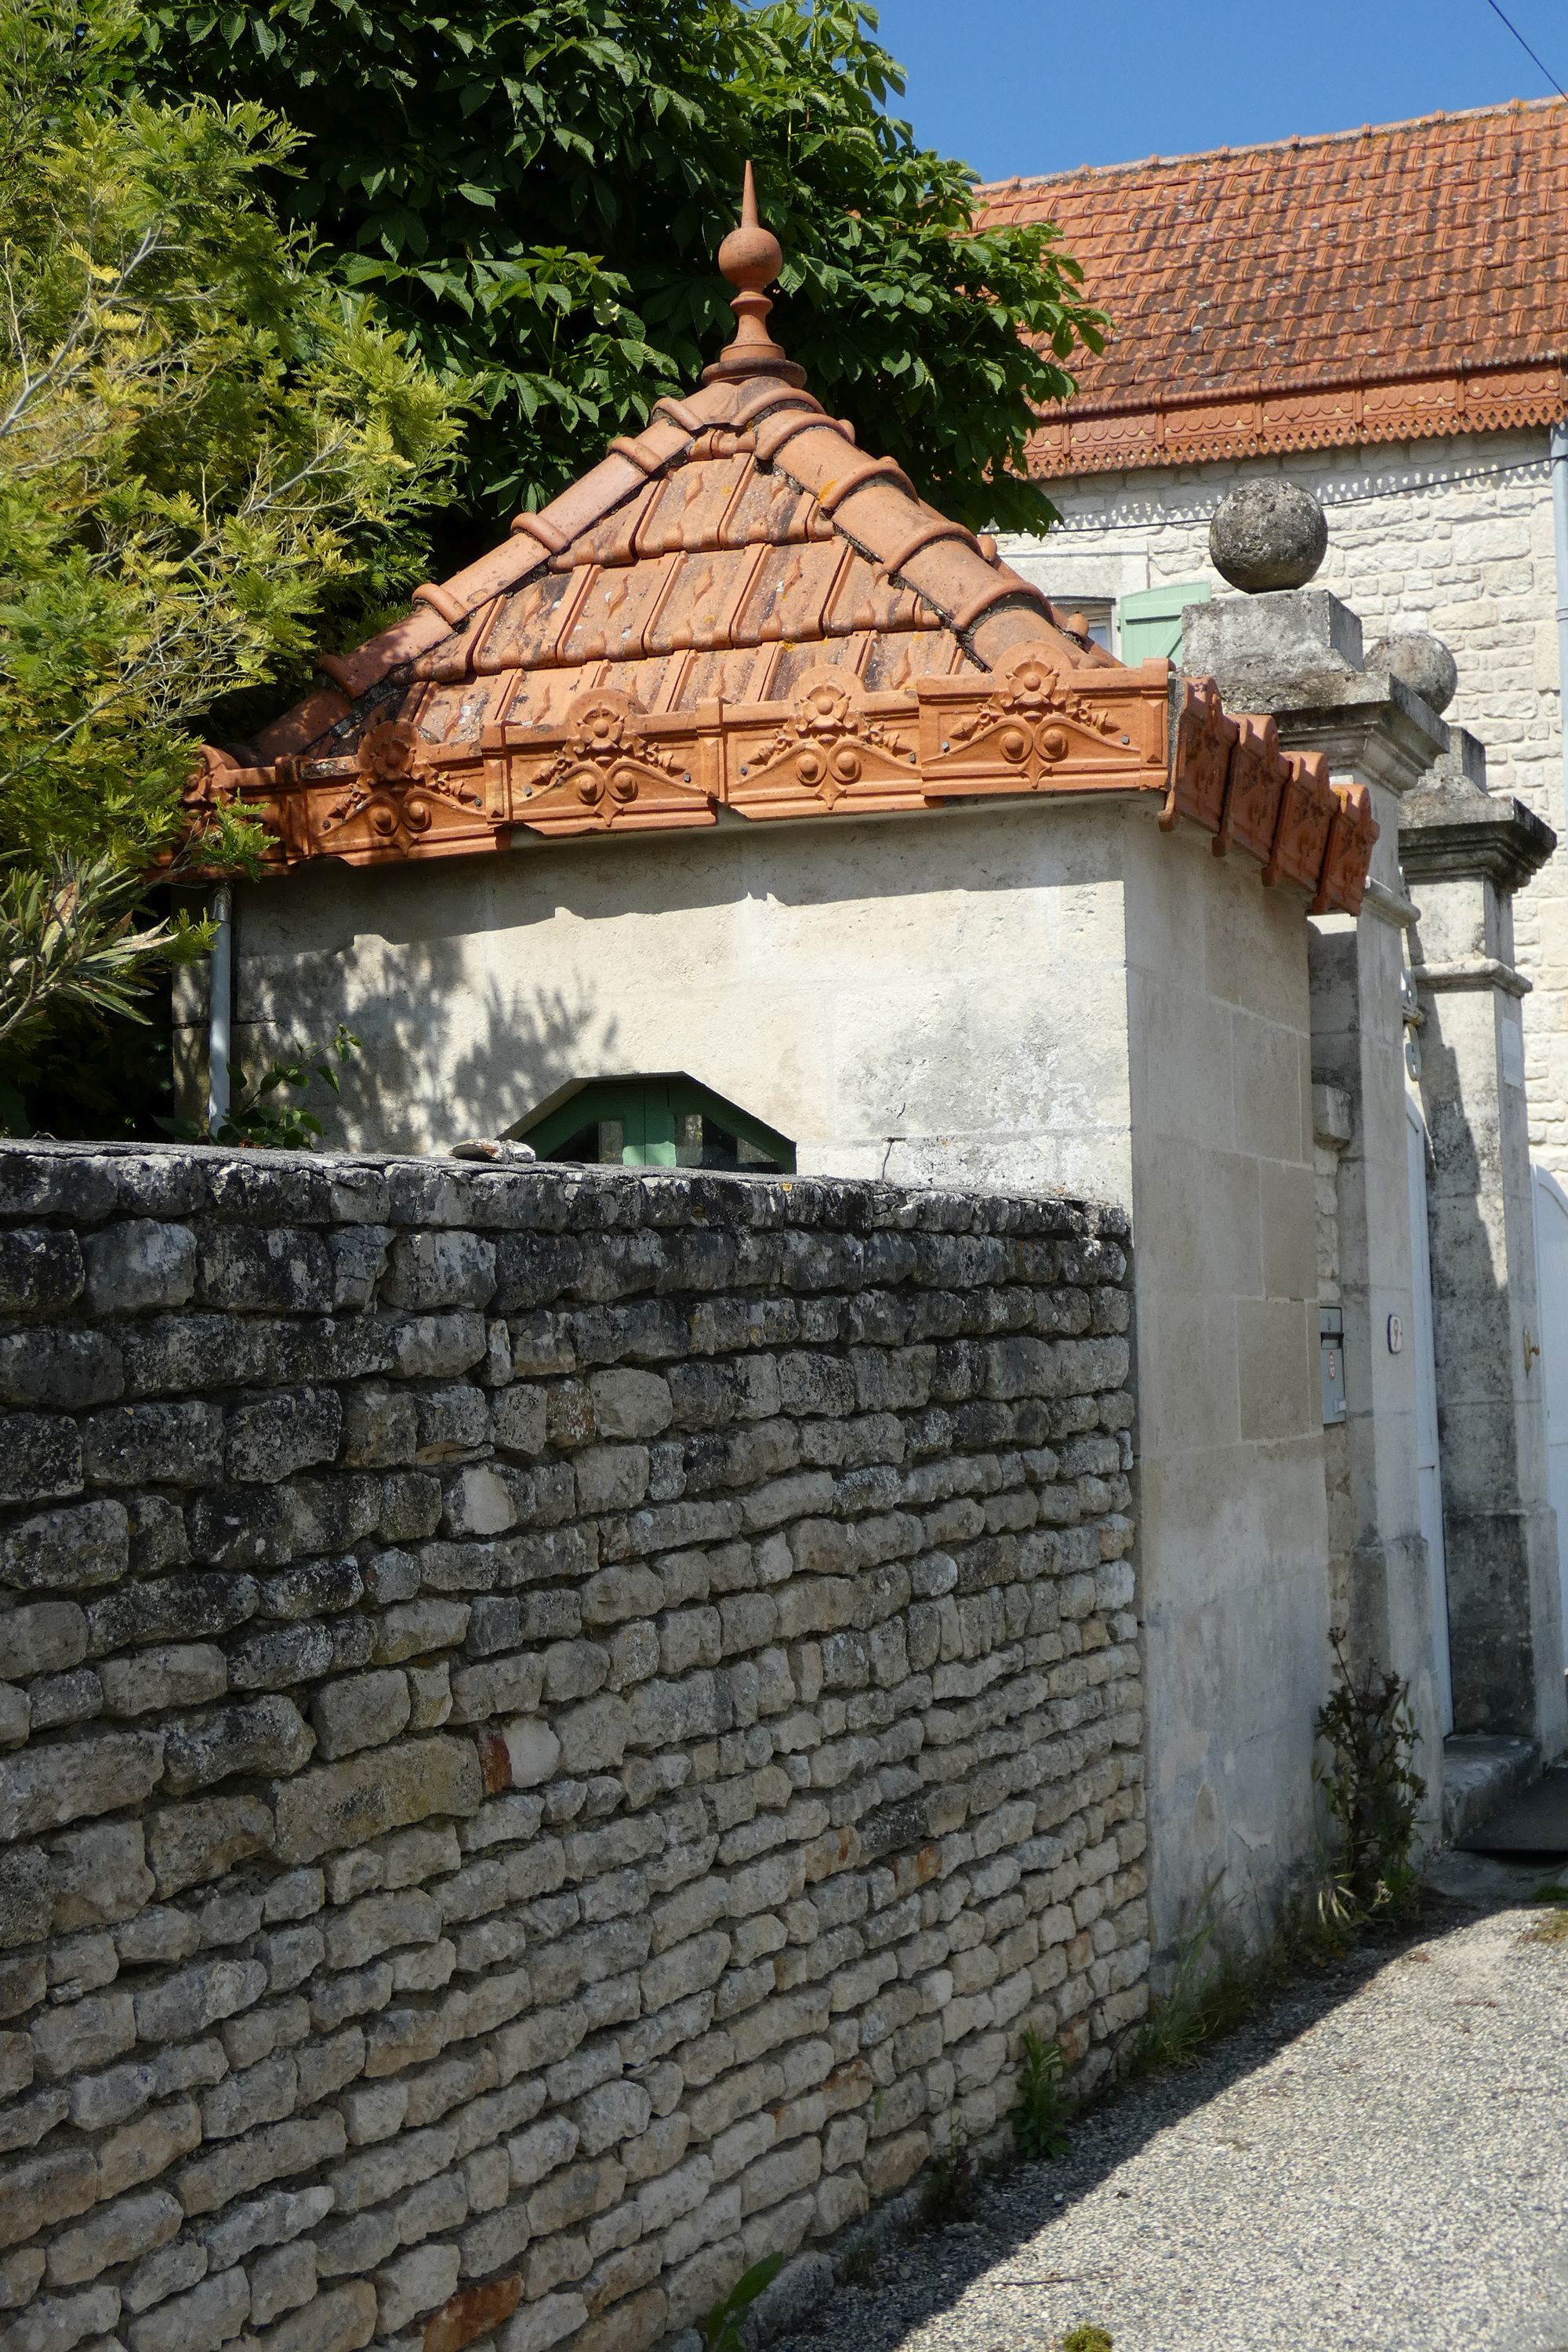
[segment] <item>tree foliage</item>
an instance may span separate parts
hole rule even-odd
[[[1066,364],[1079,341],[1100,349],[1099,317],[1079,299],[1079,274],[1047,227],[975,228],[971,175],[931,151],[883,107],[903,83],[859,0],[454,0],[435,8],[397,0],[265,0],[244,7],[153,0],[144,17],[148,86],[266,103],[302,133],[281,203],[319,237],[346,284],[375,288],[391,319],[411,330],[433,364],[479,387],[468,495],[498,511],[550,499],[615,435],[637,429],[659,394],[689,386],[728,324],[711,257],[734,217],[743,161],[754,160],[763,209],[786,254],[776,328],[820,398],[851,417],[868,444],[898,458],[922,491],[964,521],[1039,529],[1052,510],[1021,469],[1033,410],[1072,389]]]
[[[247,698],[302,674],[321,633],[358,635],[419,578],[426,559],[419,521],[440,488],[458,430],[450,394],[366,302],[316,272],[297,233],[282,229],[259,198],[260,178],[286,170],[294,135],[255,104],[170,106],[114,88],[133,19],[36,0],[0,0],[0,982],[16,1015],[0,1042],[0,1059],[12,1070],[58,1011],[73,1003],[123,1014],[158,961],[199,943],[176,923],[135,927],[140,887],[172,846],[198,735],[244,716]],[[226,819],[185,856],[243,862],[255,837],[243,820]]]

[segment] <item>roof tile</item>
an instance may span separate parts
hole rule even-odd
[[[1409,437],[1545,422],[1563,412],[1568,336],[1568,259],[1560,228],[1568,208],[1568,103],[1553,99],[1263,145],[996,184],[982,192],[991,222],[1053,221],[1085,269],[1085,292],[1110,312],[1116,331],[1103,356],[1083,358],[1064,424],[1054,413],[1036,448],[1037,469],[1047,474],[1360,440],[1365,421],[1355,403],[1331,399],[1321,415],[1303,413],[1301,400],[1345,387],[1406,385],[1409,394],[1377,404],[1378,436]],[[1084,434],[1083,425],[1115,412],[1128,422],[1111,443]],[[1250,403],[1245,421],[1205,414],[1211,403]]]

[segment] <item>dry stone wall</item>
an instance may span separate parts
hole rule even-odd
[[[822,2244],[903,2186],[958,2125],[980,2139],[1005,2116],[1020,2032],[1036,2026],[1089,2079],[1144,2003],[1141,1721],[1131,1544],[1127,1227],[1116,1210],[848,1184],[237,1154],[5,1146],[0,1168],[0,2352],[356,2352],[356,2347],[637,2352],[696,2320],[765,2251],[795,2254],[795,2284],[823,2275]]]

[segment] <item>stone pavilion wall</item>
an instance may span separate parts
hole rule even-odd
[[[1127,1225],[1117,1210],[833,1183],[237,1153],[0,1147],[0,2352],[355,2352],[358,2347],[636,2352],[693,2323],[764,2252],[801,2252],[796,2287],[825,2271],[819,2247],[905,2183],[959,2126],[981,2140],[1005,2117],[1022,2031],[1057,2036],[1081,2080],[1099,2074],[1145,2002],[1141,1696],[1131,1556]]]

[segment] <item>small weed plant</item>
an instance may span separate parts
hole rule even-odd
[[[1173,1973],[1165,1993],[1154,2005],[1131,2045],[1130,2071],[1135,2074],[1190,2064],[1206,2043],[1242,2024],[1256,2004],[1268,1971],[1263,1962],[1250,1966],[1235,1957],[1221,1941],[1220,1929],[1225,1906],[1221,1899],[1223,1872],[1209,1882],[1200,1899],[1195,1923],[1179,1944]]]
[[[1058,2042],[1046,2040],[1037,2031],[1026,2030],[1021,2039],[1017,2095],[1010,2117],[1015,2144],[1021,2159],[1031,2162],[1050,2160],[1067,2154],[1071,2145],[1065,2123],[1070,2107],[1064,2086],[1064,2058]]]
[[[1060,2338],[1059,2352],[1113,2352],[1112,2337],[1107,2330],[1094,2324],[1081,2322]]]
[[[880,2253],[874,2242],[868,2238],[861,2241],[846,2252],[838,2264],[839,2277],[846,2283],[858,2285],[868,2284],[876,2276]]]
[[[1521,1934],[1519,1940],[1524,1943],[1557,1944],[1568,1940],[1568,1907],[1555,1906],[1545,1911],[1542,1916]]]
[[[237,1064],[228,1064],[232,1099],[227,1112],[215,1124],[166,1120],[160,1122],[175,1139],[247,1147],[290,1150],[310,1150],[324,1132],[321,1119],[301,1103],[284,1100],[286,1094],[303,1094],[316,1080],[324,1083],[335,1096],[342,1093],[338,1067],[360,1047],[361,1040],[340,1023],[328,1048],[306,1045],[293,1060],[274,1062],[252,1080]]]
[[[1393,1673],[1371,1667],[1358,1681],[1348,1658],[1342,1631],[1330,1634],[1336,1664],[1336,1687],[1317,1717],[1316,1731],[1325,1751],[1313,1769],[1338,1843],[1321,1899],[1325,1928],[1353,1929],[1375,1920],[1398,1920],[1414,1907],[1420,1882],[1415,1825],[1426,1785],[1412,1766],[1417,1734],[1409,1705],[1409,1683]]]
[[[742,2326],[748,2310],[777,2275],[785,2257],[781,2253],[771,2253],[746,2270],[726,2295],[711,2307],[701,2326],[705,2352],[743,2352]]]
[[[962,2126],[957,2126],[945,2147],[932,2158],[922,2175],[917,2225],[931,2231],[972,2218],[979,2183],[979,2168]]]

